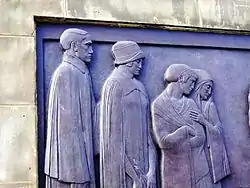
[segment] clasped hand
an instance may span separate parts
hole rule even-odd
[[[204,114],[202,114],[199,112],[192,110],[189,112],[189,116],[192,120],[197,122],[203,125],[207,124],[204,122],[206,121],[203,115]]]

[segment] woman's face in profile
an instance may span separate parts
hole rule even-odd
[[[201,87],[199,92],[200,94],[201,99],[204,100],[208,100],[211,96],[212,95],[213,83],[212,81],[208,81],[204,83]]]

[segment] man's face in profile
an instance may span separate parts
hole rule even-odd
[[[77,44],[77,57],[83,61],[87,63],[89,63],[91,61],[93,53],[92,44],[92,40],[91,42],[90,37],[88,34],[87,37],[79,42]]]

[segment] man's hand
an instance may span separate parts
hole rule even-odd
[[[141,176],[140,177],[140,178],[133,179],[133,188],[146,188],[147,184],[147,180],[145,176],[143,175]]]
[[[150,171],[149,171],[146,176],[147,178],[147,188],[156,188],[156,178],[154,173]]]
[[[133,187],[135,186],[139,186],[134,188],[137,188],[146,188],[147,184],[147,178],[140,168],[136,165],[134,165],[135,170],[137,174],[136,178],[132,180],[134,181]],[[135,161],[134,162],[135,164]]]

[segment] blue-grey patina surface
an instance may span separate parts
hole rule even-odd
[[[96,103],[100,102],[101,90],[105,81],[115,68],[113,62],[113,58],[111,54],[112,45],[119,41],[133,41],[137,43],[145,54],[144,64],[140,74],[136,77],[145,87],[148,97],[149,103],[151,103],[163,92],[166,87],[164,83],[164,74],[168,67],[173,64],[183,64],[187,65],[193,69],[200,69],[206,71],[211,77],[213,81],[212,97],[213,101],[212,104],[205,100],[203,105],[212,107],[212,111],[216,111],[215,115],[209,115],[203,107],[199,105],[199,99],[191,95],[187,97],[188,101],[193,100],[192,105],[196,106],[192,115],[193,121],[197,120],[199,114],[203,114],[213,126],[217,125],[223,132],[224,143],[219,145],[225,151],[228,161],[230,173],[219,181],[223,188],[250,187],[250,181],[249,177],[250,171],[250,132],[248,124],[248,95],[250,79],[250,66],[249,62],[250,56],[250,37],[246,35],[234,34],[223,34],[175,31],[156,29],[144,29],[91,24],[73,24],[69,25],[65,24],[58,25],[48,24],[37,24],[37,79],[39,127],[38,126],[39,140],[39,160],[40,186],[44,187],[43,183],[46,131],[47,127],[47,116],[48,106],[46,102],[48,99],[48,90],[50,81],[55,70],[62,62],[62,53],[59,47],[59,37],[65,29],[72,28],[79,28],[84,30],[91,34],[93,45],[93,58],[90,64],[87,65],[92,79],[94,96]],[[212,161],[207,162],[209,173],[212,180],[217,180],[211,172]],[[99,177],[98,168],[99,170],[98,162],[95,165],[97,178]],[[160,184],[164,177],[159,177],[157,183]],[[158,170],[162,167],[158,159]],[[212,152],[212,151],[204,151],[205,155]],[[157,153],[161,158],[161,152]],[[99,161],[98,156],[94,160]],[[155,137],[155,144],[158,144]],[[201,113],[195,113],[200,110]]]

